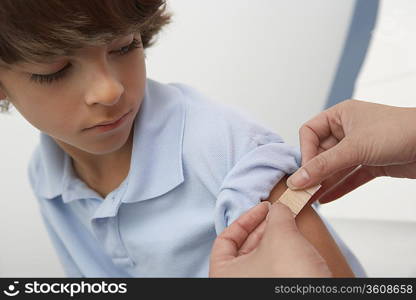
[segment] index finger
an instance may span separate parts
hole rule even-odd
[[[302,157],[302,166],[307,162],[314,157],[319,154],[319,148],[321,141],[330,136],[331,134],[331,130],[326,110],[319,114],[302,125],[299,131],[299,138]]]
[[[232,259],[238,256],[238,251],[252,231],[265,219],[268,213],[270,202],[265,201],[255,206],[241,216],[222,232],[215,240],[211,253],[211,261],[220,261]]]

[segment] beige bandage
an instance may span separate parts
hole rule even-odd
[[[310,188],[304,190],[294,191],[288,188],[281,196],[277,201],[278,201],[284,204],[289,207],[295,216],[297,215],[306,204],[309,200],[321,186],[322,185],[317,185]]]

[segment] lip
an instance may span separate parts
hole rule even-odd
[[[88,130],[94,130],[100,132],[106,132],[117,128],[121,126],[125,121],[131,113],[131,111],[129,111],[117,120],[109,124],[102,125],[98,125],[85,129]]]

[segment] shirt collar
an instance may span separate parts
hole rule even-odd
[[[122,184],[127,186],[122,201],[126,203],[130,203],[150,199],[164,194],[176,187],[184,181],[182,158],[182,150],[186,111],[182,90],[174,86],[160,83],[147,78],[143,102],[134,122],[133,146],[129,174]],[[75,176],[68,156],[55,142],[50,136],[41,132],[40,139],[40,161],[42,173],[38,179],[38,190],[41,197],[51,199],[64,194],[63,200],[67,202],[77,199],[88,197],[97,197],[98,194],[91,190],[86,189],[86,184]]]

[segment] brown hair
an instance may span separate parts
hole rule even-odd
[[[155,35],[160,31],[162,27],[170,22],[171,15],[166,12],[166,4],[164,0],[0,0],[0,65],[6,68],[10,65],[21,61],[30,62],[45,62],[49,58],[70,54],[75,50],[86,46],[104,44],[121,35],[133,32],[140,32],[144,50],[153,45]],[[0,111],[7,111],[10,103],[4,100],[0,107]]]

